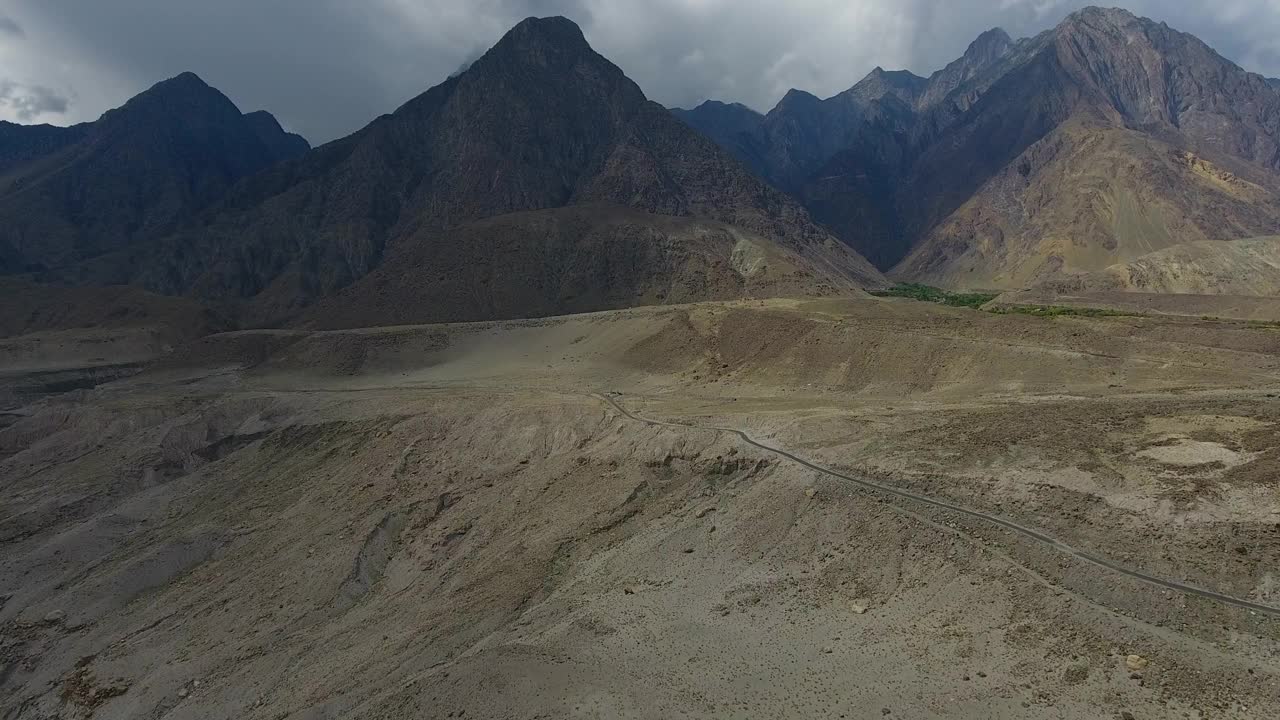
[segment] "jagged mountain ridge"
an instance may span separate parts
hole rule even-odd
[[[0,274],[49,271],[169,233],[221,196],[237,181],[280,161],[296,157],[310,149],[304,138],[284,132],[269,112],[242,114],[231,101],[190,72],[157,84],[96,121],[65,128],[0,124]]]
[[[794,90],[752,130],[725,145],[771,181],[799,198],[813,214],[881,266],[901,278],[950,284],[1006,286],[1069,270],[1096,270],[1169,244],[1275,233],[1280,97],[1269,82],[1227,61],[1198,39],[1122,10],[1086,8],[1038,36],[1014,42],[1000,29],[986,32],[971,44],[963,57],[927,78],[877,69],[851,89],[825,101]],[[1114,166],[1118,159],[1075,157],[1104,150],[1109,153],[1134,151],[1100,190],[1098,174],[1053,175],[1069,167]],[[1132,230],[1150,225],[1152,214],[1175,219],[1155,238]],[[716,138],[713,115],[694,112],[681,117]],[[1236,179],[1250,184],[1248,192],[1237,192]]]
[[[617,67],[591,49],[576,25],[564,18],[529,19],[519,24],[467,69],[357,132],[243,181],[196,225],[159,243],[106,257],[77,270],[80,281],[136,283],[159,292],[194,295],[216,304],[237,304],[257,322],[275,322],[347,287],[387,262],[415,254],[397,249],[404,243],[432,242],[447,250],[464,235],[451,232],[478,220],[513,213],[585,205],[620,206],[655,215],[703,218],[736,227],[801,258],[825,290],[884,285],[883,275],[810,219],[796,202],[764,184],[713,143],[652,102]],[[557,272],[553,267],[529,267],[530,274]],[[471,308],[456,308],[455,317],[472,316]],[[437,307],[422,312],[440,318]]]
[[[880,267],[889,267],[905,254],[903,219],[897,209],[898,191],[925,141],[970,105],[978,91],[967,86],[1004,56],[1013,45],[1006,33],[998,29],[987,32],[973,42],[962,57],[925,79],[906,71],[887,71],[878,67],[851,88],[825,100],[800,90],[791,90],[768,114],[754,118],[740,115],[732,118],[718,109],[723,105],[712,100],[693,110],[677,112],[682,119],[722,144],[767,180],[798,198],[817,218]]]
[[[772,254],[826,291],[884,283],[883,278],[826,230],[904,279],[1006,288],[1066,272],[1095,270],[1184,242],[1276,233],[1279,95],[1263,77],[1246,73],[1191,36],[1123,11],[1089,8],[1036,37],[1015,41],[998,29],[982,34],[961,58],[927,78],[878,68],[848,90],[825,100],[794,90],[767,114],[716,102],[670,115],[652,102],[615,66],[594,52],[571,21],[548,19],[522,22],[478,62],[354,135],[309,152],[267,113],[242,114],[224,97],[189,73],[165,82],[94,123],[68,128],[0,124],[0,208],[19,218],[0,238],[0,264],[9,272],[40,270],[44,277],[89,284],[126,283],[245,309],[256,322],[274,322],[357,284],[389,260],[451,264],[467,254],[438,252],[471,237],[478,220],[572,207],[617,208],[620,220],[590,224],[591,232],[537,236],[543,217],[527,230],[548,243],[571,235],[595,250],[616,250],[617,229],[643,223],[629,212],[721,222],[782,250]],[[174,157],[199,147],[207,174],[132,177],[129,162],[110,162],[114,152],[143,134]],[[69,196],[65,168],[97,168],[72,176],[102,196],[67,213],[55,201]],[[573,308],[583,296],[626,302],[600,289],[563,298],[549,280],[532,306]],[[706,287],[759,292],[746,276],[728,274]],[[676,272],[637,292],[636,298],[672,295]],[[717,150],[716,143],[786,194],[772,190]],[[735,266],[721,249],[715,272]],[[673,234],[705,243],[707,232]],[[670,233],[657,232],[658,244],[671,249]]]
[[[1244,71],[1193,37],[1123,11],[1092,8],[1081,11],[1026,45],[1027,58],[996,80],[965,116],[922,158],[909,189],[934,203],[925,207],[911,254],[894,271],[901,277],[950,285],[1017,287],[1067,272],[1098,270],[1172,245],[1203,240],[1225,240],[1271,234],[1280,229],[1280,154],[1280,98],[1260,77]],[[976,169],[972,192],[945,194],[947,187],[962,187],[953,178],[957,168]],[[993,147],[989,138],[1004,138]]]

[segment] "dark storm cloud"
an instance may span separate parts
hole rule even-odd
[[[26,85],[6,80],[0,80],[0,107],[8,107],[19,120],[26,122],[47,114],[65,114],[70,106],[70,100],[50,88],[38,85]]]
[[[87,120],[159,80],[190,69],[226,93],[245,110],[268,108],[288,127],[319,143],[350,132],[443,79],[483,52],[512,25],[527,16],[565,15],[579,23],[594,47],[622,67],[652,98],[669,105],[691,105],[709,97],[741,101],[766,111],[792,86],[827,96],[848,87],[876,65],[926,74],[958,56],[979,32],[999,24],[1016,36],[1031,35],[1052,25],[1088,0],[609,0],[165,0],[122,0],[88,3],[78,0],[13,0],[9,15],[27,39],[0,44],[0,65],[10,77],[32,85],[73,88],[78,99],[68,120]],[[1116,4],[1196,34],[1247,69],[1280,76],[1280,2],[1266,0],[1112,0]]]
[[[162,79],[189,69],[227,94],[244,110],[269,109],[288,127],[316,141],[326,141],[356,129],[444,79],[466,59],[477,56],[513,24],[529,14],[570,14],[586,20],[591,15],[578,1],[519,2],[515,0],[327,0],[120,0],[86,3],[81,0],[16,0],[15,17],[27,26],[29,53],[59,52],[58,60],[119,79],[121,95],[94,109],[98,113]],[[87,79],[61,78],[81,90]],[[31,66],[54,65],[53,57]],[[51,82],[36,76],[32,81]]]

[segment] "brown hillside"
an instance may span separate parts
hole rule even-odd
[[[568,208],[511,214],[483,220],[450,231],[426,231],[397,247],[381,267],[331,299],[322,301],[304,315],[300,323],[315,327],[358,327],[377,323],[392,324],[546,316],[635,306],[693,302],[708,299],[818,295],[860,295],[835,262],[824,264],[741,228],[716,221],[655,215],[619,206],[576,206]]]

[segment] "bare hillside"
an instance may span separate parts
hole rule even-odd
[[[1205,241],[1182,244],[1142,256],[1130,262],[1109,267],[1102,271],[1050,284],[1064,289],[1083,290],[1117,290],[1154,293],[1251,296],[1274,297],[1280,294],[1280,237],[1263,237],[1236,241]]]
[[[529,320],[333,331],[263,330],[210,335],[134,375],[94,387],[53,387],[0,417],[0,656],[0,703],[9,717],[459,718],[590,717],[1006,717],[1081,720],[1112,716],[1270,718],[1280,713],[1277,493],[1280,343],[1272,329],[1195,319],[1008,316],[907,301],[818,299],[697,304]]]

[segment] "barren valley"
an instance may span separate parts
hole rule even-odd
[[[307,720],[431,718],[1266,719],[1280,718],[1280,88],[1197,37],[1127,10],[1044,3],[981,3],[1025,38],[991,27],[943,67],[924,19],[938,3],[868,3],[828,18],[798,3],[697,3],[699,16],[736,15],[706,48],[696,29],[666,32],[675,3],[588,3],[566,17],[515,17],[547,3],[375,3],[348,18],[336,2],[288,10],[189,1],[137,44],[122,31],[77,56],[76,41],[100,31],[87,7],[43,16],[38,2],[0,16],[6,63],[35,47],[56,47],[60,62],[26,60],[41,76],[0,82],[0,128],[0,720]],[[685,98],[751,90],[697,70],[728,65],[712,47],[751,48],[739,18],[788,34],[785,14],[814,26],[855,22],[884,41],[868,49],[833,31],[857,68],[873,50],[929,47],[930,75],[880,67],[828,98],[782,84],[806,76],[811,50],[757,55],[773,65],[757,79],[782,98],[765,114],[734,101],[668,109],[587,41],[597,41],[650,81],[676,57]],[[381,41],[397,62],[365,63],[347,34],[410,11]],[[288,17],[288,41],[323,43],[323,63],[277,62],[271,14]],[[92,66],[96,120],[45,73],[74,72]],[[308,142],[291,128],[326,120],[339,106],[366,124]],[[1258,4],[1232,21],[1266,39],[1280,14]],[[102,28],[153,27],[125,2]],[[271,63],[244,49],[269,37]]]
[[[73,375],[101,345],[6,343],[0,558],[4,717],[186,718],[491,717],[1138,717],[1268,718],[1280,712],[1280,496],[1274,480],[1280,457],[1280,333],[1269,325],[1168,317],[1031,317],[882,299],[781,300],[634,309],[534,320],[330,331],[268,330],[212,334],[147,361],[145,346],[125,352],[140,369],[93,387],[93,370],[81,371],[79,390],[41,382],[46,365]],[[1167,587],[1081,558],[1074,552],[1177,586]]]

